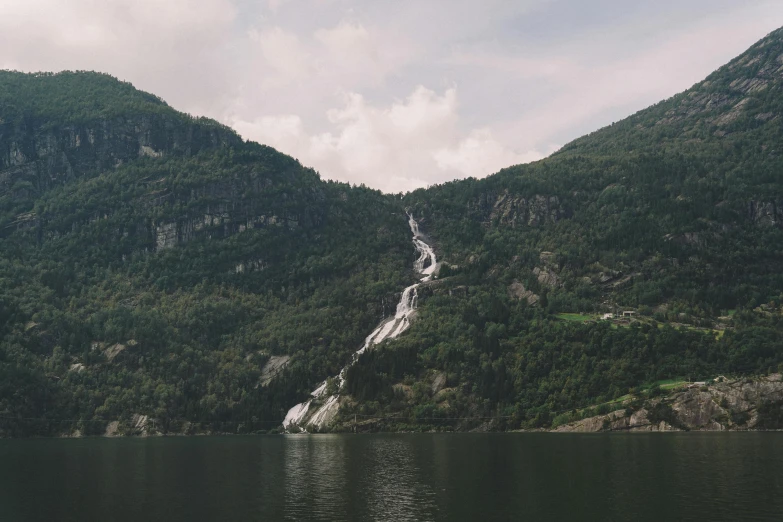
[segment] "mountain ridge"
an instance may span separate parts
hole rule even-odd
[[[418,325],[392,347],[369,354],[353,368],[357,381],[348,381],[353,396],[383,401],[372,413],[381,419],[398,416],[441,428],[437,418],[460,418],[450,429],[470,429],[485,425],[463,419],[493,417],[492,429],[548,427],[557,414],[611,401],[644,384],[690,377],[707,380],[721,374],[775,373],[781,362],[780,326],[781,312],[781,162],[775,148],[782,138],[780,130],[783,33],[779,29],[692,89],[571,143],[548,158],[531,164],[509,167],[488,178],[457,181],[413,192],[405,198],[435,241],[444,267],[430,298],[421,300]],[[399,397],[396,391],[415,384],[393,366],[397,365],[434,387]],[[378,374],[371,385],[353,386]],[[396,424],[379,420],[385,430]],[[632,318],[612,316],[626,311]],[[434,385],[445,377],[445,388]]]
[[[246,142],[222,126],[178,113],[143,94],[136,96],[147,108],[138,113],[124,98],[130,86],[99,74],[27,75],[0,72],[0,83],[69,80],[52,97],[57,103],[65,91],[90,101],[83,84],[98,81],[107,99],[89,106],[84,118],[49,120],[45,88],[28,111],[2,111],[0,189],[3,255],[0,264],[0,304],[2,329],[0,411],[6,417],[40,420],[8,422],[0,428],[3,434],[57,434],[62,430],[94,435],[112,421],[130,431],[140,416],[158,419],[165,430],[214,430],[229,424],[241,432],[268,429],[278,424],[288,403],[300,397],[323,375],[337,370],[379,315],[389,313],[384,304],[411,277],[401,249],[409,246],[407,225],[393,214],[399,209],[392,198],[371,190],[321,180],[315,172],[268,147]],[[261,385],[267,362],[286,360],[276,379]],[[60,418],[82,420],[59,425]]]
[[[546,160],[507,168],[487,178],[456,181],[397,196],[320,179],[317,173],[269,147],[247,142],[220,124],[177,113],[162,101],[102,74],[25,75],[0,71],[0,405],[2,436],[152,433],[180,433],[277,431],[289,407],[309,399],[311,390],[345,366],[372,328],[393,313],[401,291],[416,281],[406,213],[410,212],[434,243],[440,264],[438,277],[419,286],[415,320],[404,334],[364,352],[346,372],[343,389],[330,391],[340,410],[323,430],[401,430],[542,429],[607,403],[659,382],[776,373],[783,364],[783,209],[780,117],[783,113],[783,32],[777,31],[688,91],[569,144]],[[774,421],[779,403],[758,405]],[[29,100],[18,86],[28,81],[37,86]]]

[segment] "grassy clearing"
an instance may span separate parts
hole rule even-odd
[[[561,320],[578,322],[582,322],[590,320],[594,320],[598,317],[594,315],[588,315],[573,313],[561,313],[556,315],[556,317]]]
[[[700,332],[704,334],[709,334],[713,336],[717,339],[722,338],[726,330],[722,330],[700,327],[698,327],[685,324],[681,324],[677,323],[677,328],[684,328],[688,330]]]
[[[660,387],[661,390],[669,392],[686,385],[689,382],[680,378],[674,379],[660,380],[651,384],[640,386],[638,395],[627,394],[614,399],[600,405],[596,405],[595,407],[603,405],[611,406],[620,404],[627,400],[629,400],[642,395],[648,394],[651,389],[656,386]]]
[[[672,390],[685,385],[687,381],[680,379],[671,379],[667,380],[662,380],[655,383],[663,390],[668,390],[666,391]]]

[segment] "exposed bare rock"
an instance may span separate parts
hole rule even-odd
[[[663,118],[656,123],[656,125],[666,125],[675,123],[708,111],[717,111],[731,104],[733,98],[728,95],[721,93],[709,93],[694,91],[689,93],[687,99],[683,100],[677,107],[668,111]]]
[[[117,343],[113,345],[106,349],[104,353],[107,359],[111,361],[115,358],[122,352],[126,349],[127,345]]]
[[[104,434],[105,437],[115,437],[120,435],[119,428],[119,421],[113,421],[108,423]]]
[[[153,148],[149,146],[145,145],[140,145],[139,156],[155,158],[159,158],[163,156],[163,151],[157,151]]]
[[[783,223],[783,201],[774,200],[765,202],[759,201],[751,201],[748,206],[748,216],[751,221],[758,224],[770,226],[781,226]]]
[[[765,401],[783,401],[783,379],[780,373],[757,379],[749,379],[738,381],[725,381],[709,387],[710,392],[716,402],[725,404],[728,410],[732,411],[747,412],[752,410],[759,404]]]
[[[547,268],[541,268],[537,267],[532,270],[534,274],[542,285],[548,286],[554,288],[561,286],[561,283],[558,277],[554,272]]]
[[[134,414],[131,418],[128,428],[132,434],[140,436],[148,436],[154,434],[154,423],[147,415]]]
[[[633,431],[668,431],[687,430],[710,431],[763,429],[783,429],[783,375],[773,374],[766,377],[732,380],[721,377],[711,384],[695,383],[666,397],[647,400],[643,407],[633,410],[617,410],[611,413],[592,417],[560,426],[553,431],[562,432]]]
[[[592,417],[558,427],[553,431],[560,432],[588,432],[611,431],[674,431],[673,427],[664,421],[653,423],[648,419],[648,410],[642,409],[628,416],[625,409],[620,409],[608,414]]]
[[[91,122],[84,125],[68,125],[53,127],[30,125],[15,126],[0,136],[0,195],[16,196],[18,190],[25,190],[19,181],[29,181],[39,190],[45,190],[87,172],[107,170],[140,156],[159,157],[165,154],[189,156],[207,148],[239,143],[241,139],[226,128],[201,121],[184,122],[176,115],[137,115]]]
[[[596,432],[606,430],[610,426],[618,421],[622,422],[625,417],[625,410],[620,409],[605,415],[596,416],[585,419],[558,427],[553,431],[560,432]]]
[[[262,369],[260,379],[260,386],[266,386],[289,364],[291,357],[287,355],[281,356],[271,356],[269,360]]]
[[[650,421],[648,419],[648,411],[643,408],[642,409],[632,414],[629,420],[629,427],[633,428],[636,427],[641,427],[650,425]]]
[[[728,125],[738,119],[742,115],[744,108],[750,100],[750,98],[745,98],[734,106],[733,106],[731,110],[719,116],[713,120],[713,123],[718,126],[723,126]],[[751,81],[758,80],[755,79]]]
[[[171,248],[179,244],[183,244],[197,238],[204,237],[208,239],[228,237],[252,229],[271,227],[284,227],[290,229],[298,228],[301,220],[305,219],[308,223],[312,222],[309,215],[303,217],[293,214],[282,217],[273,214],[269,215],[248,215],[262,210],[250,207],[245,209],[236,209],[232,212],[223,209],[221,205],[212,213],[170,221],[153,223],[156,250]],[[260,270],[266,267],[265,262],[261,259],[246,262],[252,271],[254,266]]]
[[[447,380],[447,375],[443,372],[438,372],[435,376],[432,383],[431,390],[434,396],[445,387]]]
[[[70,372],[80,373],[86,369],[85,365],[81,363],[75,363],[70,366],[69,371]]]
[[[176,246],[178,243],[177,223],[163,223],[156,226],[155,232],[156,234],[156,249],[158,251]]]
[[[768,87],[769,82],[770,81],[764,78],[755,77],[753,78],[744,78],[746,79],[739,78],[731,82],[729,87],[745,94],[751,94],[760,92],[764,90]]]
[[[8,224],[5,228],[18,231],[31,230],[36,228],[41,223],[35,212],[26,212],[16,216],[15,220]]]
[[[616,271],[603,271],[598,273],[595,277],[595,282],[599,284],[605,284],[615,280],[619,277],[620,273]]]
[[[52,188],[89,173],[106,172],[140,157],[188,157],[207,149],[240,144],[242,140],[227,128],[204,120],[184,121],[176,115],[139,115],[58,127],[38,127],[34,125],[15,125],[4,128],[0,135],[0,196],[10,199],[27,200]],[[310,205],[295,213],[286,211],[285,200],[289,195],[281,192],[279,206],[260,196],[275,186],[275,181],[264,171],[250,165],[246,172],[194,188],[190,191],[177,191],[166,177],[146,181],[147,192],[136,197],[132,204],[141,209],[181,209],[179,215],[168,212],[154,212],[168,217],[152,221],[129,222],[113,232],[117,236],[131,234],[144,239],[144,251],[160,251],[200,238],[225,238],[254,228],[318,226],[325,217],[318,205]],[[37,235],[44,240],[57,239],[111,217],[111,211],[81,216],[65,224],[27,209],[5,225],[5,233],[19,232]],[[301,195],[315,203],[325,195],[314,188]],[[253,270],[252,260],[246,263],[245,270]]]
[[[248,260],[237,264],[235,267],[235,273],[240,274],[248,273],[252,272],[256,272],[264,270],[268,267],[268,263],[262,258],[258,258],[256,259]]]
[[[714,430],[713,419],[722,416],[726,416],[728,412],[716,403],[709,392],[703,392],[697,388],[690,389],[678,396],[670,406],[685,427],[686,426],[691,429],[703,429]]]
[[[540,299],[540,297],[531,291],[526,289],[523,284],[518,281],[514,281],[508,288],[509,296],[513,298],[526,300],[530,306],[537,304]]]
[[[486,217],[489,223],[497,223],[501,225],[513,227],[519,225],[538,226],[556,222],[564,218],[570,217],[570,212],[562,206],[557,196],[536,195],[531,197],[516,196],[511,194],[507,190],[498,195],[486,194],[471,206],[477,206]]]

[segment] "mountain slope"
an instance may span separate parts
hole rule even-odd
[[[102,433],[109,427],[120,432],[139,431],[150,417],[162,431],[256,431],[277,427],[290,404],[301,400],[316,383],[339,369],[381,316],[392,312],[396,292],[414,279],[409,260],[413,254],[405,216],[396,199],[368,189],[321,181],[316,173],[268,147],[243,142],[234,132],[214,122],[178,113],[154,97],[104,75],[81,73],[40,75],[0,72],[0,240],[3,249],[0,258],[0,434]]]
[[[551,157],[533,164],[511,167],[485,179],[457,181],[408,194],[405,200],[435,241],[444,264],[429,299],[422,299],[418,321],[404,339],[367,355],[353,369],[348,389],[361,400],[354,411],[376,418],[365,429],[386,429],[414,420],[417,425],[471,430],[489,418],[489,428],[548,427],[557,416],[609,401],[659,381],[707,379],[719,374],[747,374],[775,372],[783,362],[781,302],[783,298],[783,163],[779,151],[783,136],[783,31],[776,31],[692,89],[569,144]],[[601,321],[602,316],[620,312],[629,316]]]
[[[632,400],[635,406],[676,382],[772,373],[783,366],[783,164],[779,152],[783,103],[783,32],[777,31],[692,89],[570,144],[544,161],[506,169],[485,179],[452,182],[396,198],[366,189],[322,181],[315,172],[268,147],[246,142],[216,122],[178,113],[160,100],[103,74],[73,73],[28,75],[0,71],[0,435],[250,432],[276,430],[289,408],[307,400],[314,410],[325,405],[309,392],[346,366],[373,328],[395,312],[400,290],[416,282],[406,211],[411,213],[442,262],[438,276],[417,287],[418,309],[406,312],[411,328],[364,353],[345,373],[344,388],[324,394],[341,405],[330,430],[503,429],[552,427],[610,411],[617,401]],[[756,404],[753,411],[778,413],[779,404]]]
[[[771,153],[776,146],[777,131],[773,123],[783,109],[781,98],[781,81],[783,77],[783,31],[777,30],[759,41],[748,50],[688,90],[613,125],[576,140],[564,147],[559,153],[610,153],[681,149],[702,155],[708,152],[715,152],[742,139],[752,140],[755,146]],[[756,152],[752,148],[745,153]]]

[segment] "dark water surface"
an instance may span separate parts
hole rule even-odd
[[[708,434],[703,433],[575,435],[545,434],[452,434],[279,436],[198,438],[43,440],[0,440],[0,521],[175,521],[348,520],[375,521],[433,520],[490,520],[689,521],[783,520],[783,433]]]

